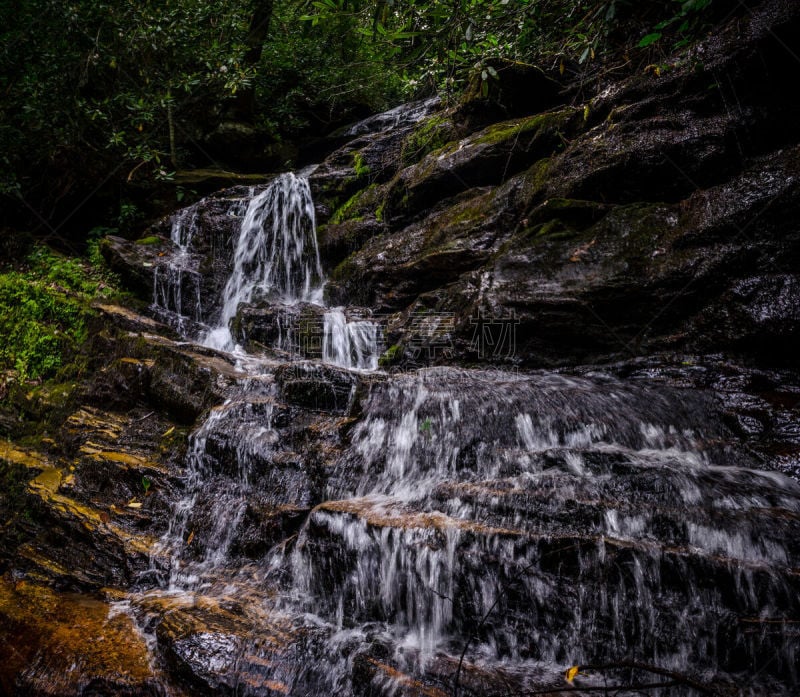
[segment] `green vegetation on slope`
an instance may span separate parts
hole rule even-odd
[[[88,338],[88,324],[92,315],[91,302],[114,294],[108,274],[87,260],[61,256],[44,247],[36,247],[19,268],[9,269],[0,274],[0,334],[4,338],[0,348],[0,369],[16,371],[19,380],[49,378],[66,369],[75,369],[76,365],[68,365],[77,355]]]

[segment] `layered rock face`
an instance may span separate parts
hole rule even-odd
[[[527,98],[495,113],[510,119],[491,124],[472,103],[448,110],[430,100],[366,120],[339,136],[346,143],[311,171],[220,192],[158,224],[140,243],[109,237],[102,252],[141,301],[138,309],[98,307],[102,323],[85,377],[61,393],[34,390],[11,395],[1,417],[0,465],[13,492],[2,500],[1,639],[17,649],[0,670],[0,687],[8,694],[408,695],[595,694],[794,694],[800,681],[796,664],[800,602],[800,379],[796,373],[798,272],[796,100],[784,88],[800,14],[793,3],[767,2],[660,71],[617,83],[583,104],[535,73],[542,101]],[[45,438],[30,425],[48,413]]]

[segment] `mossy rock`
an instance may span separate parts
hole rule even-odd
[[[338,224],[350,220],[362,220],[368,216],[377,217],[376,212],[382,203],[386,193],[387,187],[375,184],[371,184],[365,188],[358,191],[335,210],[330,219],[330,224]]]
[[[390,223],[399,225],[417,216],[436,202],[473,187],[500,184],[521,170],[557,153],[563,148],[566,138],[578,129],[582,123],[578,109],[566,108],[561,110],[495,124],[463,140],[450,142],[426,155],[420,162],[401,171],[391,183],[387,196],[388,219]]]
[[[409,166],[418,162],[428,154],[443,147],[448,143],[457,140],[458,132],[451,118],[444,114],[436,114],[418,124],[412,132],[406,139],[403,144],[400,157],[402,167]]]

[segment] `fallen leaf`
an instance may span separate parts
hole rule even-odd
[[[172,426],[166,431],[162,434],[162,438],[167,437],[172,434],[175,430],[175,426]]]
[[[574,679],[578,674],[579,670],[579,666],[571,666],[565,673],[565,678],[568,683],[572,684]]]
[[[138,509],[142,507],[142,503],[134,500],[132,500],[128,502],[127,507],[135,509]]]
[[[187,539],[186,544],[187,546],[191,545],[192,542],[195,534],[194,531],[191,531]]]

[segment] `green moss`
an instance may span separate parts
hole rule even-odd
[[[369,174],[370,170],[369,166],[364,163],[363,154],[357,151],[353,153],[353,166],[356,178],[360,178]]]
[[[485,208],[483,204],[483,198],[479,204],[468,205],[464,207],[447,220],[448,225],[452,226],[465,223],[471,223],[479,220],[483,218],[485,214]]]
[[[535,131],[557,130],[565,126],[569,118],[575,113],[574,109],[570,108],[559,111],[542,113],[525,119],[508,121],[493,125],[485,129],[472,141],[477,144],[495,144],[530,134]]]
[[[403,347],[399,344],[395,344],[387,349],[378,359],[378,365],[382,368],[386,368],[399,362],[403,356]]]
[[[365,212],[371,207],[371,201],[378,186],[373,184],[357,192],[342,205],[337,208],[333,214],[330,221],[331,224],[339,224],[347,220],[354,220],[363,219]]]
[[[135,241],[135,243],[139,245],[158,245],[162,243],[161,237],[153,236],[148,236]]]
[[[356,270],[356,267],[352,260],[348,257],[335,267],[331,273],[331,279],[336,282],[346,282],[352,277]]]
[[[455,139],[456,134],[454,126],[448,117],[444,115],[437,115],[420,122],[404,142],[401,151],[401,166],[405,167],[417,162],[429,153],[439,149]]]

